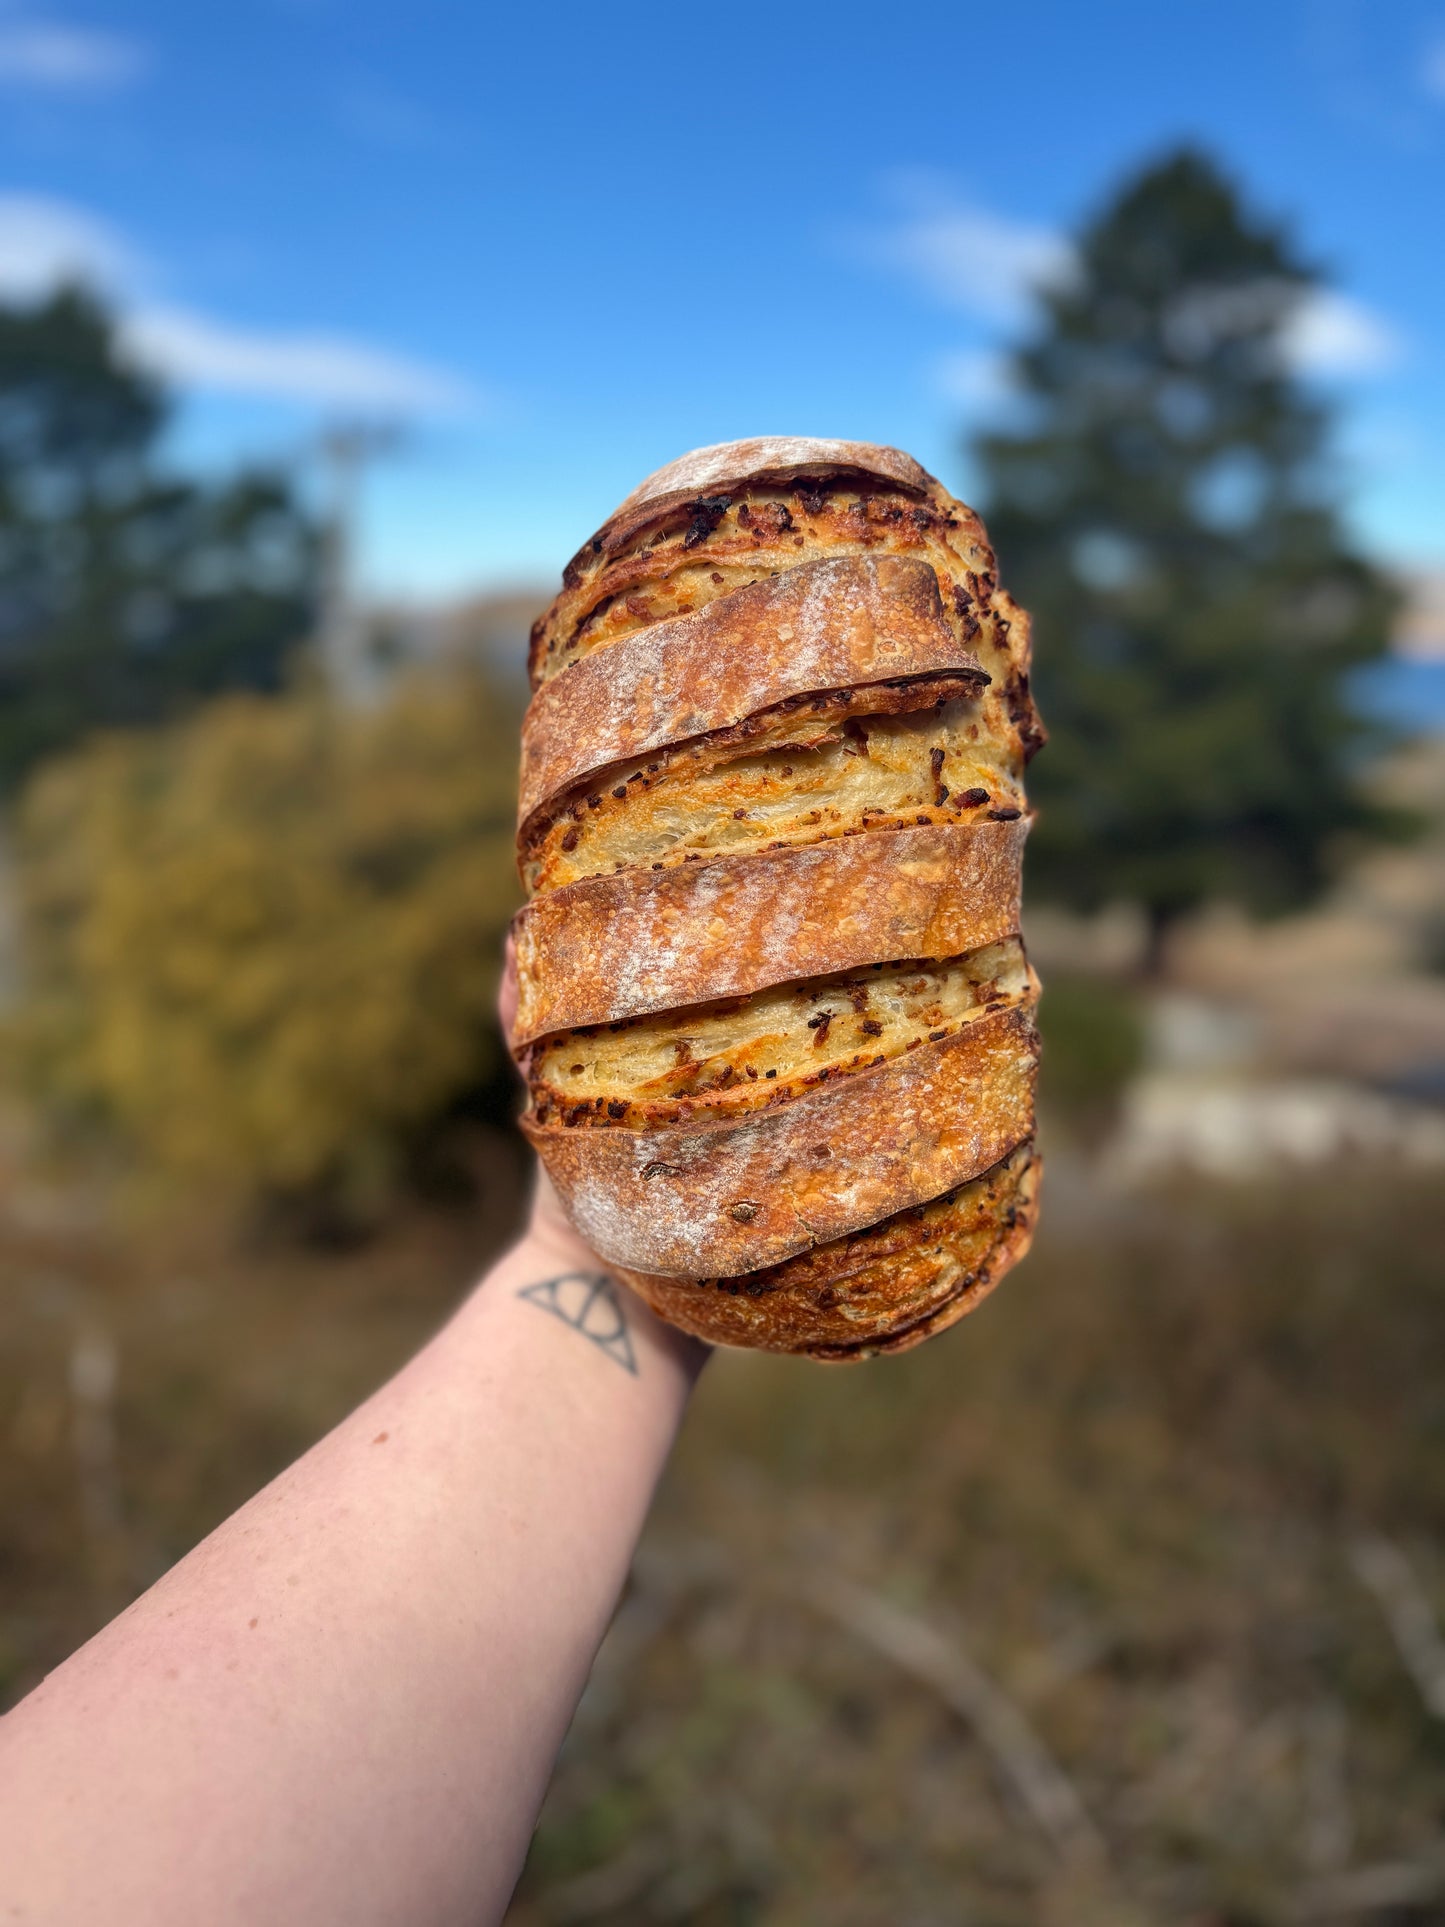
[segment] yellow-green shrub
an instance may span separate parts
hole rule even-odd
[[[511,852],[516,720],[479,678],[451,671],[413,679],[376,710],[340,713],[312,690],[277,699],[229,698],[177,728],[101,740],[36,777],[18,813],[17,844],[27,986],[12,1034],[25,1082],[54,1115],[102,1120],[120,1129],[153,1167],[252,1193],[376,1187],[409,1137],[495,1068],[498,1046],[492,1016],[504,925],[517,899]]]

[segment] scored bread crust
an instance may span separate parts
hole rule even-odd
[[[611,766],[695,737],[745,728],[783,702],[824,692],[850,693],[851,687],[952,673],[960,690],[985,687],[989,676],[945,616],[934,569],[911,556],[846,556],[811,561],[735,589],[689,614],[656,621],[577,661],[536,691],[523,723],[518,818],[525,841],[528,819],[576,783]]]
[[[846,555],[889,554],[927,560],[938,570],[941,590],[969,640],[990,622],[997,585],[995,561],[977,517],[940,491],[914,501],[878,487],[863,489],[828,477],[806,484],[802,492],[751,486],[706,499],[690,524],[687,507],[644,540],[603,556],[576,575],[534,625],[529,665],[534,687],[566,669],[570,663],[652,622],[689,613],[714,599],[789,568]],[[966,601],[954,597],[954,586],[962,586]]]
[[[760,1269],[941,1193],[991,1167],[1033,1133],[1037,986],[1016,1003],[986,1008],[950,1036],[920,1042],[904,1054],[809,1090],[776,1108],[747,1114],[739,1121],[702,1121],[642,1129],[520,1120],[580,1233],[608,1263],[645,1272],[686,1276],[732,1274]]]
[[[1028,819],[910,826],[648,870],[585,879],[537,897],[513,918],[519,997],[511,1044],[518,1050],[550,1031],[616,1022],[645,1013],[751,993],[791,979],[824,976],[886,960],[946,958],[996,942],[1019,929],[1021,860]]]
[[[772,1267],[734,1278],[676,1278],[619,1268],[620,1276],[667,1321],[708,1343],[741,1346],[843,1362],[909,1349],[971,1311],[1028,1249],[1035,1223],[1041,1161],[1029,1140],[980,1176],[922,1205],[911,1206],[854,1233],[814,1248]]]
[[[752,723],[740,725],[737,743],[718,747],[726,731],[632,760],[577,794],[563,813],[536,812],[518,844],[520,874],[531,891],[542,894],[589,878],[698,862],[728,852],[808,845],[836,837],[934,823],[1021,820],[1026,802],[1017,770],[1005,750],[981,731],[973,689],[944,676],[871,684],[850,692],[823,692],[778,706],[756,722],[767,725],[766,735],[751,734]]]
[[[638,508],[752,481],[790,480],[804,472],[831,473],[853,470],[917,493],[938,485],[914,458],[894,447],[839,439],[798,437],[758,437],[705,446],[688,452],[653,471],[622,501],[612,520],[619,520]]]
[[[645,628],[677,618],[807,562],[858,556],[908,558],[924,562],[935,571],[946,619],[992,680],[980,696],[977,718],[984,737],[1020,769],[1045,740],[1029,687],[1030,641],[1028,617],[999,586],[993,553],[978,516],[909,463],[926,487],[917,495],[902,494],[873,473],[864,485],[820,460],[793,472],[796,488],[769,487],[740,463],[722,492],[673,508],[648,537],[613,543],[594,537],[567,572],[563,589],[533,627],[530,671],[535,689]],[[874,451],[881,459],[898,451]]]
[[[911,463],[921,486],[905,490],[875,469],[817,461],[767,473],[737,472],[700,497],[668,495],[608,524],[569,563],[559,593],[533,626],[529,666],[534,686],[563,669],[570,659],[650,621],[688,611],[718,593],[810,560],[860,553],[910,554],[935,563],[946,598],[957,585],[968,598],[954,613],[986,625],[998,584],[995,559],[979,517]]]
[[[744,485],[783,485],[805,478],[855,478],[886,484],[914,495],[940,486],[910,455],[890,446],[820,438],[762,437],[699,448],[663,466],[644,479],[566,567],[564,577],[631,542],[645,528],[696,499]]]
[[[901,451],[864,444],[771,438],[695,451],[649,476],[567,566],[561,591],[534,627],[518,847],[531,902],[515,921],[520,997],[514,1040],[532,1100],[523,1124],[584,1238],[674,1321],[720,1341],[849,1358],[907,1346],[960,1317],[1026,1247],[1033,1214],[1037,988],[1017,939],[1024,766],[1045,738],[1031,699],[1029,618],[1003,592],[981,520]]]
[[[938,962],[895,961],[832,977],[790,981],[756,995],[667,1011],[621,1023],[553,1033],[526,1053],[525,1067],[532,1098],[531,1116],[539,1126],[557,1121],[569,1128],[644,1130],[778,1110],[808,1091],[850,1077],[976,1022],[984,1010],[1019,1004],[1036,988],[1019,939],[1014,938]]]

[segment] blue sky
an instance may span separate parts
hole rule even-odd
[[[1445,568],[1445,0],[1293,0],[948,6],[508,8],[376,1],[0,0],[0,295],[28,294],[78,266],[113,292],[133,346],[182,389],[177,446],[202,462],[305,451],[330,420],[402,420],[407,435],[367,480],[361,562],[373,589],[425,593],[547,577],[641,474],[686,447],[747,433],[798,432],[897,441],[967,494],[964,434],[1000,408],[997,354],[1026,312],[1028,286],[1124,170],[1184,137],[1206,143],[1332,274],[1335,291],[1300,334],[1299,366],[1341,398],[1351,511],[1365,539],[1386,556]]]

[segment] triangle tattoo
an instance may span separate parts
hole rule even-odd
[[[575,1329],[632,1375],[637,1376],[637,1365],[622,1302],[615,1282],[605,1273],[570,1272],[523,1288],[517,1296],[536,1304]]]

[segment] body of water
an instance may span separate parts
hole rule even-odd
[[[1356,685],[1363,708],[1381,720],[1412,731],[1445,732],[1445,658],[1425,659],[1390,657],[1360,673]]]

